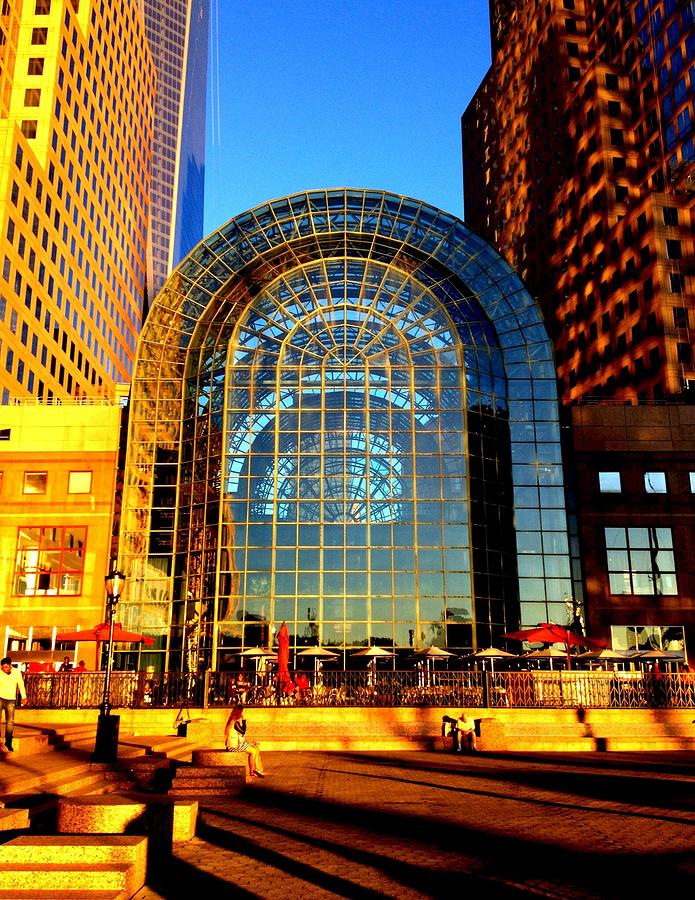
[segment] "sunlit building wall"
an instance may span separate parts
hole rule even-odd
[[[130,380],[145,298],[153,110],[156,82],[139,3],[134,0],[116,4],[78,0],[27,0],[3,3],[0,24],[2,30],[0,88],[0,400],[3,405],[15,398],[40,397],[46,400],[84,396],[113,395],[115,385]]]
[[[150,260],[149,297],[154,298],[172,270],[203,237],[205,139],[209,0],[144,0],[145,27],[158,79],[155,109],[151,183]]]
[[[493,64],[462,118],[466,221],[513,265],[541,304],[554,345],[562,398],[569,402],[588,397],[646,402],[691,392],[695,378],[692,332],[695,321],[694,247],[695,203],[694,99],[695,95],[695,8],[684,0],[490,0]]]
[[[502,258],[455,218],[420,202],[381,192],[339,190],[290,196],[241,215],[208,237],[180,264],[156,299],[143,329],[133,383],[121,526],[120,564],[129,574],[128,591],[119,608],[123,623],[155,637],[156,643],[140,661],[129,655],[128,665],[185,668],[193,628],[202,664],[224,668],[240,648],[271,645],[274,632],[286,621],[294,648],[321,643],[342,654],[374,642],[406,654],[429,643],[463,650],[498,642],[509,627],[565,618],[571,587],[558,404],[551,348],[537,305]]]
[[[104,577],[110,562],[122,408],[116,402],[100,401],[90,405],[80,401],[65,401],[59,406],[19,404],[4,407],[0,432],[0,650],[7,648],[16,661],[49,660],[57,633],[91,628],[104,619]],[[95,668],[95,644],[81,643],[77,652],[90,668]]]

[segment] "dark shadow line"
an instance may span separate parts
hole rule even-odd
[[[531,788],[568,793],[588,799],[620,803],[632,802],[637,790],[644,794],[644,787],[658,782],[659,805],[642,800],[642,805],[657,808],[667,806],[689,813],[695,809],[695,783],[684,778],[659,780],[654,776],[595,774],[584,772],[549,772],[547,768],[506,770],[502,771],[487,767],[461,768],[460,764],[449,769],[412,766],[400,766],[396,760],[388,768],[398,767],[420,771],[446,773],[455,776],[514,783]],[[447,786],[419,782],[427,786],[453,790]],[[349,755],[340,754],[346,762],[355,761]],[[365,773],[360,773],[366,777],[378,777]],[[381,768],[387,768],[386,763],[380,762]],[[410,779],[399,779],[409,783]]]
[[[207,896],[215,898],[234,898],[234,900],[259,900],[263,895],[259,893],[253,893],[237,885],[233,884],[207,872],[200,870],[196,866],[173,855],[167,863],[166,870],[147,878],[146,884],[167,899],[177,900],[190,891],[199,892],[193,896]]]
[[[509,888],[526,880],[531,884],[552,882],[557,885],[580,884],[591,896],[625,898],[626,891],[638,893],[654,881],[653,890],[657,889],[666,870],[672,872],[674,881],[684,887],[693,885],[693,874],[677,871],[676,866],[691,859],[691,852],[652,855],[649,862],[659,862],[650,869],[651,874],[644,872],[644,855],[633,852],[617,852],[611,849],[603,853],[562,848],[560,853],[553,853],[554,845],[483,831],[478,828],[443,822],[422,817],[406,816],[370,809],[366,818],[364,808],[274,793],[271,789],[267,798],[279,800],[273,805],[266,804],[265,810],[277,810],[319,822],[358,829],[374,835],[375,843],[385,836],[423,843],[422,835],[427,834],[427,842],[441,852],[459,853],[464,850],[467,856],[476,860],[476,875],[484,880],[489,895],[491,879],[506,881]],[[222,834],[227,845],[253,843],[235,834],[231,836],[224,829],[210,825],[205,833],[212,840],[213,830]],[[261,822],[251,820],[255,827],[267,827],[267,815]],[[597,872],[601,872],[601,891],[596,893]],[[220,810],[208,806],[207,813],[220,816]],[[263,859],[274,852],[262,850],[258,858]],[[300,839],[309,842],[315,840],[302,834]],[[291,833],[296,840],[299,833],[295,830]],[[608,888],[615,888],[615,893],[608,893]]]
[[[303,881],[323,888],[344,897],[359,900],[376,900],[383,897],[383,892],[358,885],[341,877],[320,871],[307,864],[260,845],[256,842],[235,833],[231,835],[224,829],[208,824],[204,819],[198,823],[196,831],[198,837],[216,846],[242,854],[280,870]]]

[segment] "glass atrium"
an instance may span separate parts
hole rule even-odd
[[[571,587],[555,375],[550,346],[537,306],[508,265],[460,221],[423,203],[378,191],[336,190],[290,196],[238,216],[203,241],[175,271],[158,297],[143,330],[133,383],[120,560],[130,579],[120,618],[157,639],[136,664],[175,669],[191,667],[191,641],[205,666],[224,669],[244,647],[270,647],[281,622],[286,621],[294,648],[318,644],[346,654],[374,643],[406,655],[431,644],[459,651],[498,642],[505,630],[552,619],[564,622]]]

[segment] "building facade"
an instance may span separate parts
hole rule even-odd
[[[694,245],[695,161],[693,126],[695,87],[694,3],[676,0],[490,0],[493,65],[462,117],[466,222],[500,251],[540,301],[554,345],[561,394],[566,403],[587,397],[642,401],[679,396],[691,390],[695,379],[691,329],[695,323]]]
[[[274,632],[286,621],[294,648],[320,643],[343,654],[375,643],[406,654],[429,643],[461,650],[490,645],[511,627],[564,617],[572,593],[556,386],[551,347],[537,306],[507,263],[457,219],[417,201],[378,192],[335,190],[290,196],[241,215],[205,239],[174,272],[152,307],[141,338],[132,392],[121,528],[120,566],[130,575],[127,593],[121,604],[122,623],[157,638],[146,661],[168,669],[187,668],[193,644],[203,665],[224,668],[241,649],[271,644]]]
[[[145,0],[143,8],[146,33],[157,74],[152,161],[149,245],[150,268],[147,293],[152,299],[161,288],[171,271],[203,237],[205,141],[206,135],[206,104],[209,16],[209,0]]]
[[[583,562],[587,586],[588,612],[592,635],[606,638],[615,650],[660,650],[682,654],[695,644],[695,407],[685,404],[654,406],[581,405],[572,407],[573,462]]]
[[[29,403],[6,406],[0,431],[0,644],[17,661],[51,661],[58,633],[91,628],[104,620],[104,575],[109,571],[122,408],[116,403],[102,401],[93,405],[80,402],[38,406]],[[91,669],[96,667],[95,645],[83,643],[77,651]]]
[[[138,1],[115,4],[85,0],[10,0],[2,4],[0,58],[0,261],[0,405],[18,397],[56,398],[113,396],[115,385],[130,380],[143,310],[146,282],[153,110],[156,81]]]

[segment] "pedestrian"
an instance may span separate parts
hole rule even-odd
[[[248,766],[251,777],[265,777],[260,754],[260,748],[257,742],[248,741],[245,737],[246,731],[246,721],[243,715],[243,706],[235,705],[232,710],[225,726],[225,749],[230,752],[245,752],[248,757]]]
[[[59,668],[58,672],[71,672],[73,668],[72,664],[68,656],[66,656],[63,661]]]
[[[7,751],[13,752],[13,737],[15,712],[18,693],[20,697],[20,706],[26,702],[26,691],[22,676],[18,669],[14,668],[10,657],[4,657],[0,662],[0,720],[4,709],[5,721],[5,735],[4,744]]]
[[[77,665],[73,671],[76,673],[82,673],[86,672],[86,665],[84,660],[80,660],[78,665]]]
[[[477,751],[477,745],[475,728],[475,724],[473,720],[469,718],[463,711],[456,721],[457,737],[457,752],[462,752],[464,746],[471,751]]]

